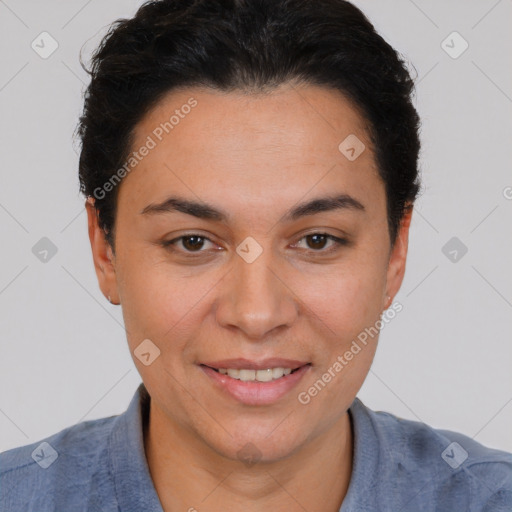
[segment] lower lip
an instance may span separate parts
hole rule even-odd
[[[296,371],[278,379],[267,382],[250,381],[248,382],[232,378],[227,375],[218,372],[204,365],[200,365],[201,370],[222,390],[227,393],[238,401],[248,405],[266,405],[271,404],[277,401],[288,393],[298,384],[305,374],[310,368],[310,364],[303,366]]]

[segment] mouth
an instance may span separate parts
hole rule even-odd
[[[229,376],[231,378],[246,382],[268,382],[280,379],[297,371],[302,367],[293,368],[276,367],[257,370],[246,368],[239,369],[235,368],[216,368],[203,365],[221,374]]]
[[[242,359],[203,363],[199,365],[204,374],[209,377],[210,381],[216,389],[236,400],[247,405],[268,405],[278,401],[290,392],[310,369],[312,365],[310,362],[305,362],[279,359],[267,360],[258,363]]]

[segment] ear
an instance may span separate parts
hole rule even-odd
[[[398,292],[401,286],[404,277],[405,271],[408,248],[409,230],[411,222],[413,210],[412,203],[408,208],[401,221],[394,246],[391,250],[388,264],[386,293],[383,299],[383,308],[386,309],[391,305],[393,298]]]
[[[111,246],[106,240],[104,231],[100,228],[99,224],[97,211],[94,205],[94,198],[89,197],[85,203],[88,219],[88,232],[91,246],[94,265],[99,285],[101,290],[105,296],[110,299],[113,304],[119,304],[119,300],[115,270],[115,258]]]

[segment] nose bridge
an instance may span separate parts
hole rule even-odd
[[[228,281],[228,287],[225,291],[222,302],[217,309],[217,319],[220,324],[226,326],[236,326],[251,338],[262,338],[269,332],[279,326],[289,325],[293,322],[296,312],[292,294],[275,274],[279,272],[275,270],[276,264],[270,249],[260,250],[258,255],[254,259],[245,257],[251,252],[253,257],[255,248],[250,241],[248,245],[240,244],[233,263],[234,267]],[[242,252],[246,248],[246,253]]]

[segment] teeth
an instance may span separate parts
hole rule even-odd
[[[275,380],[288,375],[292,372],[292,368],[286,368],[279,367],[275,368],[271,368],[262,370],[244,369],[226,369],[222,368],[218,369],[219,373],[220,373],[245,382],[249,381],[268,382],[272,380]]]
[[[264,370],[260,370],[256,371],[256,373],[255,377],[257,381],[264,382],[268,382],[272,380],[273,378],[273,369],[266,369]]]
[[[242,381],[254,381],[256,376],[256,371],[254,370],[244,369],[240,369],[238,378]]]
[[[281,377],[285,374],[284,372],[285,370],[281,367],[276,368],[272,369],[272,375],[274,379],[280,378]]]

